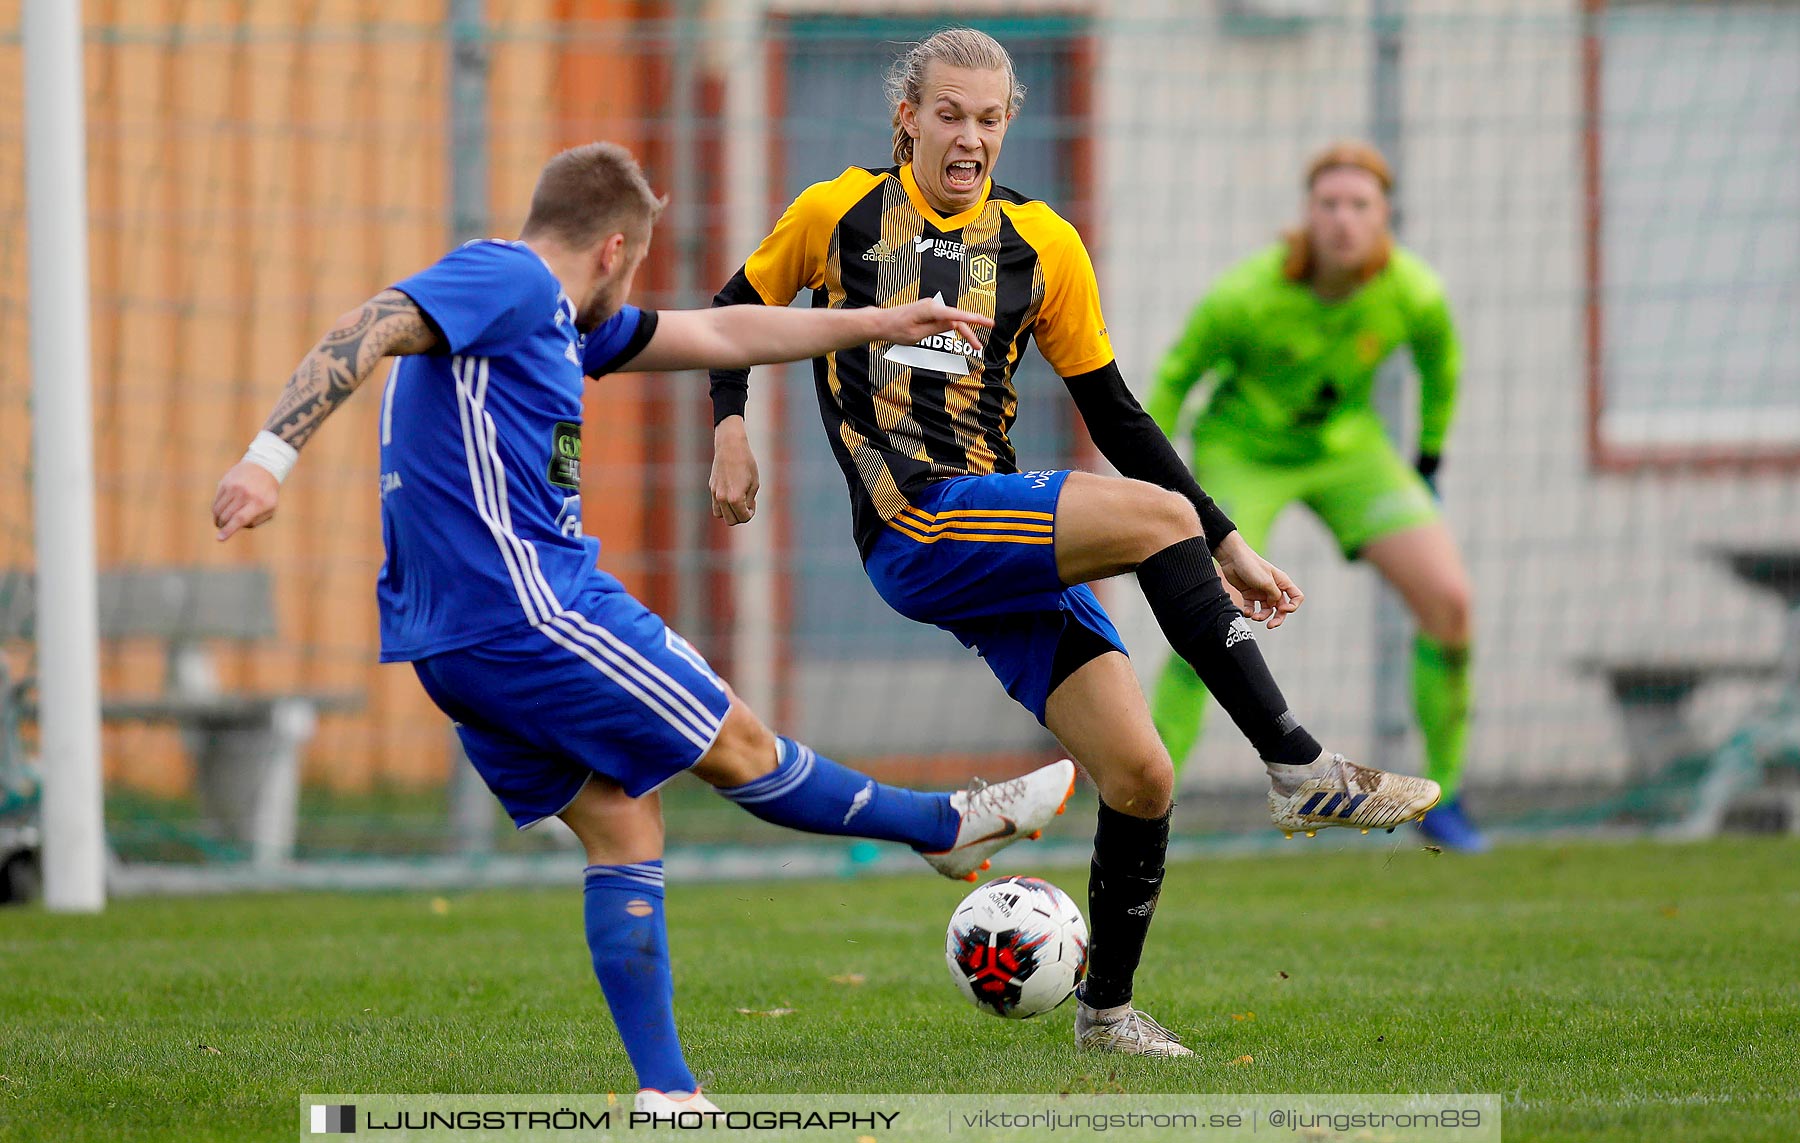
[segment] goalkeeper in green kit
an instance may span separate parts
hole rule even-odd
[[[1470,711],[1471,587],[1459,552],[1436,507],[1435,478],[1454,407],[1460,355],[1443,287],[1429,267],[1394,242],[1388,229],[1391,174],[1379,151],[1361,143],[1341,143],[1320,154],[1308,168],[1305,226],[1226,271],[1199,304],[1157,371],[1147,410],[1175,441],[1189,403],[1200,406],[1192,419],[1194,475],[1229,515],[1251,547],[1262,551],[1275,518],[1291,502],[1302,501],[1330,528],[1346,557],[1367,560],[1399,591],[1418,623],[1413,665],[1413,695],[1430,777],[1444,788],[1444,800],[1418,827],[1445,848],[1478,851],[1487,847],[1458,796]],[[1382,362],[1399,346],[1409,346],[1420,380],[1420,433],[1414,463],[1397,454],[1371,401],[1375,375]],[[1187,662],[1173,655],[1161,676],[1153,700],[1154,720],[1178,770],[1200,735],[1207,692]]]

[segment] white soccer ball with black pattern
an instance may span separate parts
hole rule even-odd
[[[1010,875],[985,883],[969,894],[953,912],[947,931],[946,960],[960,993],[983,1012],[1019,1020],[1050,1011],[1065,1001],[1086,975],[1088,938],[1087,926],[1073,900],[1059,888],[1042,879]]]

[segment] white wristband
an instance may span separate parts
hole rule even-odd
[[[274,434],[265,430],[258,433],[247,450],[242,459],[256,464],[271,473],[279,484],[285,480],[297,462],[298,450]]]

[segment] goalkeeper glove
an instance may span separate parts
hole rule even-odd
[[[1441,455],[1429,453],[1420,453],[1417,458],[1415,466],[1418,473],[1422,477],[1434,498],[1439,497],[1437,477],[1441,462]]]

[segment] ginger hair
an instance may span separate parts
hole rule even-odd
[[[1308,165],[1304,185],[1309,192],[1327,171],[1343,168],[1359,169],[1371,175],[1378,181],[1384,196],[1391,195],[1393,180],[1391,169],[1378,149],[1363,141],[1347,140],[1334,143],[1317,154]],[[1310,280],[1316,268],[1315,254],[1307,228],[1303,225],[1282,233],[1287,249],[1282,274],[1290,281],[1305,282]],[[1391,234],[1384,234],[1383,240],[1367,263],[1358,270],[1358,282],[1367,282],[1385,268],[1392,255],[1393,241]]]

